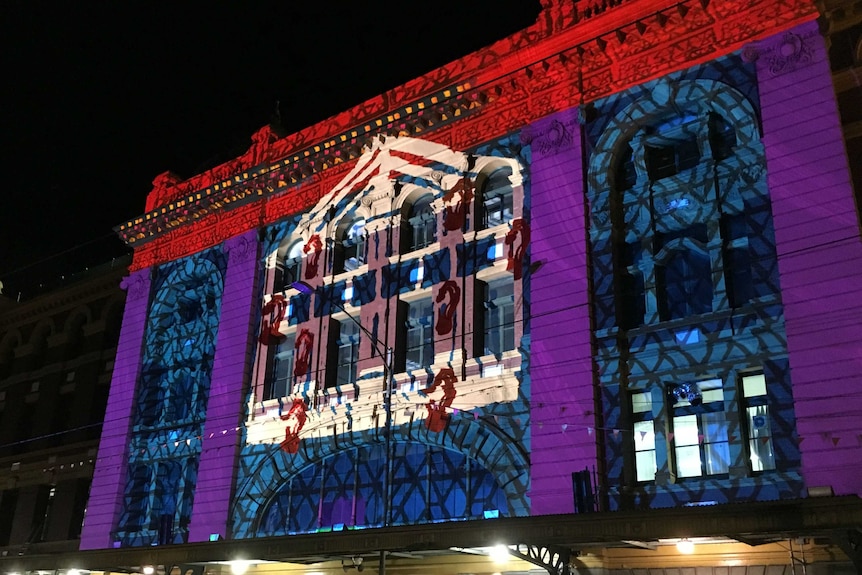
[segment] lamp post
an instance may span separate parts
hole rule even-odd
[[[385,351],[381,350],[381,341],[369,331],[357,318],[350,314],[341,302],[334,299],[330,302],[346,315],[368,338],[377,355],[383,360],[384,378],[385,444],[385,483],[383,495],[383,526],[388,528],[390,519],[390,506],[392,471],[392,418],[391,403],[394,380],[394,370],[392,365],[393,357],[392,348],[384,345]],[[296,281],[291,283],[291,287],[304,294],[309,295],[316,293],[316,289],[304,281]],[[385,550],[380,550],[380,575],[385,575]],[[321,297],[318,292],[317,297]]]

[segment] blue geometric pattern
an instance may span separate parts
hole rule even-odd
[[[229,515],[233,518],[230,537],[243,538],[384,525],[398,525],[485,517],[485,513],[502,516],[523,516],[529,514],[529,293],[525,292],[515,312],[525,335],[518,343],[523,365],[514,373],[518,381],[518,397],[513,401],[486,404],[468,411],[451,410],[442,430],[430,431],[423,417],[399,413],[398,421],[389,432],[388,454],[384,418],[379,405],[369,423],[364,414],[361,427],[353,419],[353,403],[336,408],[343,420],[333,427],[320,427],[320,418],[330,416],[328,407],[316,403],[306,415],[316,428],[312,431],[305,427],[295,453],[287,453],[277,442],[244,445],[241,449],[234,501]],[[416,288],[419,257],[390,260],[377,269],[373,264],[392,254],[377,229],[368,238],[372,270],[352,277],[352,304],[363,307],[379,298],[391,299]],[[422,288],[431,288],[449,280],[452,266],[450,248],[421,254]],[[486,236],[460,253],[459,271],[471,275],[495,263],[489,253],[496,239]],[[517,133],[481,147],[484,155],[529,160],[529,147],[523,146]],[[313,317],[329,316],[347,285],[343,282],[318,289]],[[437,180],[403,174],[400,183],[425,187],[437,198],[444,192]],[[410,375],[410,386],[417,389],[431,384],[433,373],[418,370]],[[283,246],[293,225],[283,225],[273,234],[273,246]],[[368,328],[374,337],[383,329],[381,315],[374,310]],[[428,168],[446,174],[455,168],[436,163]],[[369,369],[361,377],[380,377]],[[529,201],[524,197],[524,212],[527,217]],[[411,410],[425,410],[421,405],[413,405]],[[379,214],[368,218],[372,224]]]
[[[603,416],[600,438],[604,450],[607,493],[602,493],[610,509],[675,506],[689,503],[798,497],[802,492],[789,374],[763,147],[759,140],[758,99],[753,68],[735,55],[628,90],[587,106],[582,115],[591,157],[588,180],[594,331]],[[719,461],[726,474],[680,473],[674,426],[675,414],[669,391],[676,384],[709,379],[721,381],[728,460]],[[762,471],[752,468],[739,378],[751,372],[762,372],[766,378],[768,414],[776,466]],[[656,472],[647,482],[635,458],[634,416],[652,423]],[[635,413],[634,398],[651,397],[651,409]],[[704,408],[689,407],[697,414]]]
[[[186,542],[201,445],[200,439],[204,423],[219,322],[226,258],[218,248],[213,249],[160,267],[153,282],[154,295],[147,320],[143,366],[136,396],[129,455],[129,468],[124,496],[124,508],[114,536],[124,547]]]

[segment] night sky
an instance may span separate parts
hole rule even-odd
[[[185,179],[243,153],[250,145],[251,134],[278,115],[286,131],[295,132],[532,24],[540,9],[538,0],[333,1],[139,2],[134,1],[52,2],[32,0],[6,0],[0,7],[0,139],[0,162],[4,179],[0,207],[0,276],[6,295],[31,294],[38,284],[55,285],[59,279],[128,252],[112,231],[115,226],[141,213],[154,176],[171,169]]]

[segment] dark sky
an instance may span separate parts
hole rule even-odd
[[[538,0],[330,1],[167,1],[141,2],[125,0],[75,2],[27,0],[6,0],[0,6],[0,160],[3,182],[0,194],[0,277],[9,295],[104,262],[126,251],[112,228],[142,212],[154,176],[169,169],[186,178],[240,154],[249,147],[252,133],[270,121],[278,106],[283,126],[292,133],[532,24],[540,9]]]

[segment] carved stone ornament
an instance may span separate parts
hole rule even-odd
[[[565,122],[555,119],[541,129],[533,128],[530,134],[532,147],[544,156],[552,156],[568,149],[574,144],[574,132],[577,127],[577,122],[573,120]]]
[[[247,260],[255,255],[255,242],[250,239],[247,234],[232,239],[226,242],[225,248],[228,253],[231,262],[241,262]]]
[[[813,62],[814,58],[814,48],[812,44],[812,37],[817,32],[802,32],[804,33],[787,32],[780,39],[753,46],[749,46],[743,49],[742,56],[745,61],[752,62],[762,60],[762,66],[772,77],[790,73]]]
[[[121,287],[127,291],[126,301],[131,301],[138,300],[148,295],[150,283],[147,277],[148,270],[140,270],[140,271],[133,273],[121,282]]]

